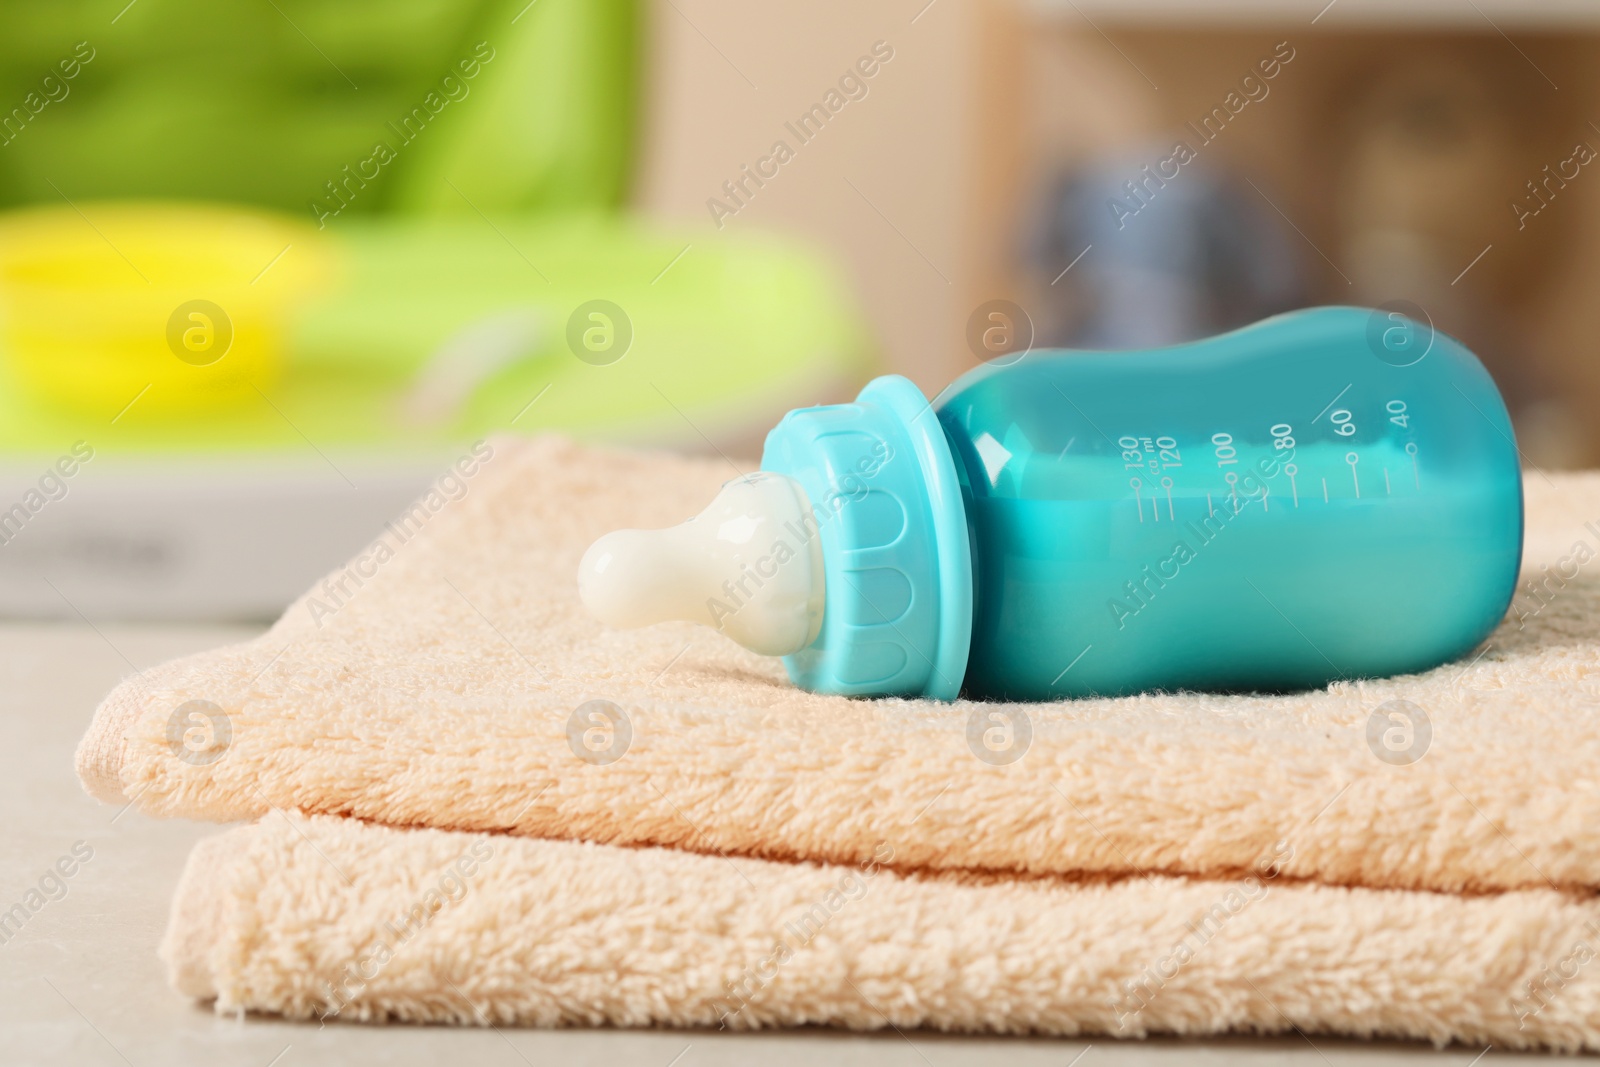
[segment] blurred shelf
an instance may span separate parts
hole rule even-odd
[[[1526,31],[1553,31],[1600,27],[1600,5],[1591,0],[1406,0],[1401,4],[1388,0],[1292,0],[1026,0],[1035,16],[1066,19],[1087,17],[1098,23],[1248,27],[1257,26],[1281,28],[1299,25],[1321,29],[1442,29],[1492,32],[1514,29]]]

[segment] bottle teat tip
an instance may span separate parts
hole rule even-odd
[[[748,649],[766,655],[785,655],[800,651],[815,640],[821,624],[824,582],[820,547],[811,536],[799,540],[794,532],[808,530],[809,504],[801,487],[786,476],[759,472],[729,481],[700,515],[674,527],[658,530],[619,529],[600,538],[584,553],[578,572],[579,594],[590,614],[608,625],[626,629],[676,619],[711,625]]]

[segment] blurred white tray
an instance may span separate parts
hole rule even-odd
[[[46,503],[18,529],[6,512],[23,499],[57,457],[7,458],[0,475],[0,617],[38,619],[272,621],[296,597],[378,537],[385,522],[398,515],[446,470],[454,455],[382,461],[346,456],[133,459],[97,455],[65,481],[66,495]]]

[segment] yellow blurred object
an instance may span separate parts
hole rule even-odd
[[[0,217],[0,342],[13,376],[43,398],[76,410],[114,415],[138,397],[143,407],[174,413],[225,407],[268,386],[281,368],[284,331],[291,308],[330,274],[331,253],[317,230],[282,216],[229,206],[146,203],[87,203],[14,212]]]

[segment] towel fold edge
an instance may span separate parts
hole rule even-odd
[[[121,803],[127,799],[121,775],[126,759],[126,738],[132,725],[137,722],[145,707],[132,680],[125,680],[114,689],[97,708],[75,754],[75,769],[84,788],[92,797],[107,803]]]
[[[158,949],[158,955],[166,967],[169,984],[180,993],[197,1001],[212,1001],[219,996],[209,951],[224,934],[223,910],[219,902],[227,893],[219,892],[218,877],[224,877],[249,850],[248,825],[206,838],[196,844],[186,861],[170,906],[168,924]]]

